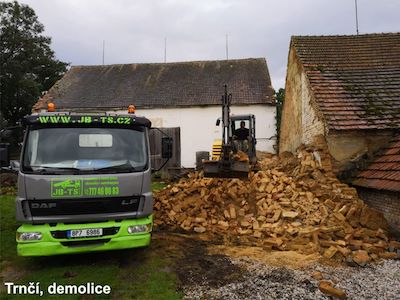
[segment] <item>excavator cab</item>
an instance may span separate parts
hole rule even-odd
[[[231,127],[234,150],[234,152],[241,151],[245,152],[248,156],[251,162],[255,161],[256,155],[256,149],[255,126],[255,117],[252,113],[248,115],[237,115],[231,116]],[[249,129],[249,135],[246,144],[244,148],[236,146],[240,143],[235,135],[236,130],[239,128],[243,121],[245,125],[245,128]]]
[[[245,115],[232,115],[230,118],[231,122],[230,127],[230,132],[232,147],[234,152],[241,151],[245,152],[248,156],[251,162],[255,162],[256,158],[256,149],[255,126],[255,116],[252,114]],[[236,130],[240,127],[240,122],[244,122],[245,126],[249,131],[249,135],[244,147],[240,147],[242,142],[238,141],[237,137],[235,135]],[[211,160],[219,160],[222,152],[222,144],[223,144],[221,139],[216,139],[212,145],[212,149]],[[220,126],[221,122],[221,118],[217,118],[216,126]]]

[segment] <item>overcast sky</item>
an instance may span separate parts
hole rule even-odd
[[[284,87],[289,42],[292,35],[318,35],[355,34],[355,0],[191,0],[155,0],[21,0],[32,7],[45,27],[45,34],[52,38],[52,47],[59,59],[75,65],[87,65],[102,64],[102,46],[105,39],[105,64],[156,62],[164,62],[164,39],[167,38],[167,62],[199,60],[218,60],[226,58],[226,34],[228,34],[229,58],[266,57],[274,89]],[[359,34],[367,33],[400,32],[400,0],[358,0]]]

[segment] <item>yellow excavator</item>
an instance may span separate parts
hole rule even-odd
[[[232,98],[232,94],[228,94],[227,86],[225,84],[224,89],[224,94],[221,99],[222,105],[222,117],[218,119],[216,125],[220,126],[222,122],[222,139],[214,142],[212,150],[211,160],[203,161],[203,169],[205,177],[220,178],[247,178],[250,170],[250,163],[256,162],[256,151],[255,147],[256,143],[255,132],[255,116],[251,114],[247,115],[240,115],[230,116],[230,107]],[[235,133],[242,122],[244,122],[249,131],[245,149],[239,145],[244,141],[237,140]],[[243,152],[245,152],[245,157],[243,157]]]

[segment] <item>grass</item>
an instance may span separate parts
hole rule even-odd
[[[152,189],[153,191],[157,191],[162,189],[168,185],[163,182],[158,182],[154,181],[153,183],[152,181]]]
[[[117,285],[118,265],[112,264],[109,261],[104,263],[100,261],[96,264],[90,264],[80,261],[77,263],[70,263],[74,260],[72,255],[67,261],[64,257],[61,262],[54,261],[60,258],[49,258],[45,259],[50,263],[45,264],[44,259],[31,259],[30,270],[24,277],[17,281],[18,283],[27,285],[31,282],[40,282],[40,286],[44,293],[44,297],[37,297],[35,298],[48,299],[54,299],[60,297],[63,299],[80,299],[81,295],[51,295],[47,293],[47,289],[51,284],[55,283],[58,285],[85,285],[89,282],[102,285],[109,285],[113,291]],[[2,296],[0,293],[0,299],[26,299],[26,295],[6,295]],[[111,295],[102,295],[95,297],[98,299],[110,299]]]
[[[137,265],[133,274],[130,269],[123,270],[120,274],[120,278],[119,282],[124,283],[124,278],[128,278],[131,283],[130,285],[121,284],[118,288],[119,293],[116,298],[121,299],[159,300],[170,300],[181,299],[182,295],[176,291],[175,284],[176,280],[176,276],[169,267],[165,260],[160,257],[150,253],[147,258],[145,263]]]
[[[52,299],[58,298],[67,299],[182,299],[181,295],[176,292],[176,276],[170,268],[171,263],[162,257],[159,251],[155,251],[154,247],[96,253],[35,258],[19,257],[16,252],[15,232],[18,226],[15,220],[15,206],[14,202],[15,196],[3,196],[0,199],[0,279],[3,275],[3,280],[26,285],[30,282],[40,282],[41,289],[45,292],[43,297],[28,296],[29,298]],[[98,284],[111,286],[111,295],[94,296],[80,295],[47,295],[47,287],[54,282],[60,285],[73,284],[78,285],[90,282]],[[26,299],[26,295],[17,296],[13,295],[6,295],[4,286],[0,286],[0,299]],[[159,190],[167,185],[157,182],[152,184],[153,190]]]
[[[14,261],[17,259],[16,254],[16,245],[15,238],[17,226],[15,219],[15,207],[14,202],[15,196],[0,196],[0,227],[1,231],[0,238],[0,260],[3,262],[9,260]]]

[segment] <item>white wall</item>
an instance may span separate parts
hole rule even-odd
[[[208,107],[169,108],[159,109],[137,109],[136,114],[140,116],[144,116],[151,120],[153,127],[180,127],[181,141],[181,163],[183,167],[191,168],[195,167],[196,151],[207,151],[211,152],[212,145],[215,139],[221,139],[222,135],[220,127],[215,125],[217,118],[221,117],[221,106],[210,106]],[[247,106],[231,106],[231,114],[254,114],[256,119],[256,136],[257,142],[256,149],[269,152],[275,152],[273,146],[277,141],[274,139],[268,140],[276,134],[275,106],[259,105],[249,105]],[[127,111],[119,111],[123,114]]]

